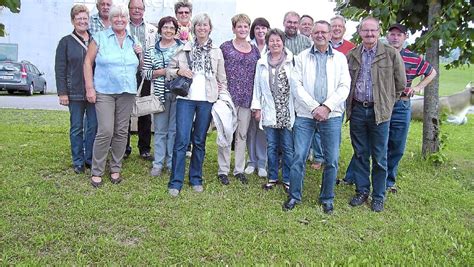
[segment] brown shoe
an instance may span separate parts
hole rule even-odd
[[[120,173],[112,173],[110,176],[110,180],[112,184],[118,184],[122,181],[122,177],[121,177]],[[115,174],[118,174],[118,177],[116,178],[114,178],[111,176]]]
[[[102,179],[100,176],[91,176],[91,181],[90,179],[91,185],[95,188],[97,188],[101,186],[103,182]],[[97,177],[101,178],[101,180],[98,182],[94,181],[93,178],[93,177]]]

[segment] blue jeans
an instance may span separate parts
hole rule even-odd
[[[302,190],[306,164],[306,158],[313,139],[313,136],[316,130],[320,132],[322,152],[324,157],[324,168],[322,176],[322,181],[319,199],[320,203],[332,203],[334,198],[334,190],[338,166],[339,149],[341,136],[341,117],[331,118],[322,122],[312,119],[297,116],[293,127],[294,147],[295,150],[290,175],[290,198],[294,199],[300,202],[302,198]]]
[[[193,132],[192,138],[193,142],[192,153],[189,170],[189,181],[192,186],[197,185],[202,185],[202,168],[205,155],[205,149],[207,133],[212,117],[211,112],[213,103],[205,101],[195,101],[184,99],[178,99],[176,106],[176,137],[173,150],[171,174],[168,188],[181,190],[184,181],[186,158],[185,154],[191,137],[191,128]]]
[[[293,158],[293,139],[292,134],[290,130],[286,128],[280,129],[267,127],[263,127],[265,132],[267,141],[267,153],[268,175],[268,181],[278,181],[279,159],[279,151],[282,151],[283,155],[282,177],[283,183],[288,184],[290,183],[290,172],[291,162]]]
[[[375,113],[373,107],[364,107],[360,104],[354,103],[350,120],[350,135],[354,152],[352,168],[353,176],[356,182],[356,192],[367,194],[370,192],[371,183],[369,179],[370,173],[370,159],[372,159],[372,199],[383,201],[385,195],[387,172],[387,153],[389,130],[389,121],[383,122],[377,125],[375,122]]]
[[[322,163],[324,162],[323,157],[321,141],[321,136],[319,132],[317,131],[315,131],[313,140],[312,145],[313,161],[315,162]]]
[[[395,103],[390,122],[389,138],[388,142],[387,163],[388,173],[387,178],[387,182],[386,186],[389,187],[394,186],[398,170],[399,163],[404,153],[405,148],[410,124],[411,116],[411,104],[410,100],[399,100]]]
[[[176,97],[170,93],[166,93],[165,96],[165,104],[164,102],[165,111],[160,113],[153,114],[154,124],[154,158],[153,167],[161,169],[163,168],[165,164],[169,171],[172,167],[172,158],[175,139],[176,131]]]
[[[97,130],[97,120],[95,108],[95,105],[86,101],[75,101],[70,101],[68,106],[70,113],[70,137],[72,160],[74,166],[84,166],[85,163],[92,165],[92,156],[93,146]]]

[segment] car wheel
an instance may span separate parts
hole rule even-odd
[[[42,91],[40,93],[41,95],[45,95],[46,93],[47,88],[46,83],[44,83]]]
[[[34,86],[32,82],[29,87],[29,91],[28,89],[27,94],[29,96],[32,96],[34,93]]]
[[[13,93],[14,95],[14,90],[8,90],[8,94],[12,95]]]

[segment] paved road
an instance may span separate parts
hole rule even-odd
[[[7,95],[2,92],[0,95],[0,108],[7,108],[30,109],[58,110],[68,111],[68,107],[59,105],[58,96],[56,95],[42,95],[26,96],[17,94],[13,95]]]

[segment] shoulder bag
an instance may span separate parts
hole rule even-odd
[[[153,92],[148,96],[140,96],[144,81],[143,77],[142,80],[136,94],[131,116],[132,115],[134,117],[138,117],[155,113],[160,113],[164,111],[165,109],[163,104],[158,97],[153,94]]]
[[[174,79],[169,82],[169,88],[172,93],[177,95],[180,96],[185,97],[188,95],[189,89],[192,83],[192,79],[191,79],[187,77],[178,75],[178,77]],[[189,53],[187,50],[186,55],[186,56],[189,68],[191,69],[191,62]]]

